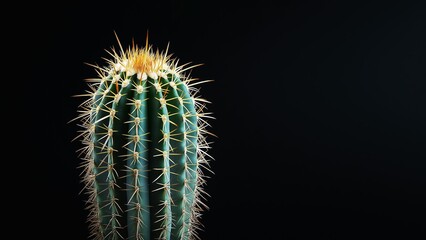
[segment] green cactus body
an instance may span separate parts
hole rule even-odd
[[[83,163],[84,170],[83,175],[84,188],[89,195],[88,204],[91,239],[122,239],[149,240],[153,239],[188,240],[197,238],[201,213],[207,206],[202,202],[205,182],[203,171],[209,168],[207,156],[208,145],[206,138],[208,124],[205,118],[209,116],[204,111],[207,101],[195,96],[199,91],[194,85],[205,82],[190,78],[184,72],[192,67],[177,66],[177,59],[171,59],[169,55],[153,51],[148,43],[144,49],[134,46],[126,51],[122,48],[119,53],[114,50],[109,54],[113,57],[105,68],[95,66],[98,74],[97,78],[88,80],[91,91],[83,96],[89,97],[81,106],[82,110],[79,117],[82,121]]]

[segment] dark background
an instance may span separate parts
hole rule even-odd
[[[238,4],[225,1],[61,1],[46,3],[28,3],[17,12],[26,28],[13,29],[20,35],[12,35],[21,41],[19,49],[26,53],[15,64],[23,71],[30,69],[31,73],[23,78],[32,95],[25,100],[25,117],[16,120],[25,122],[34,136],[25,152],[15,152],[17,156],[28,156],[17,162],[26,170],[25,187],[13,185],[13,189],[19,193],[35,190],[33,197],[15,197],[18,211],[12,221],[19,230],[13,232],[18,237],[26,234],[43,239],[87,239],[86,213],[77,168],[79,161],[75,152],[80,146],[79,141],[71,142],[79,128],[68,121],[77,116],[77,107],[82,99],[71,97],[88,89],[83,79],[96,76],[95,70],[84,63],[104,64],[105,50],[117,45],[114,30],[125,47],[133,40],[143,46],[147,30],[150,42],[155,48],[164,49],[170,41],[170,51],[184,63],[205,64],[192,70],[192,76],[216,81],[202,85],[201,95],[212,102],[208,107],[215,117],[211,130],[219,138],[210,138],[213,147],[209,153],[215,158],[206,190],[211,196],[206,203],[211,207],[202,217],[205,230],[199,233],[203,240],[222,239],[424,239],[426,235],[426,127],[426,24],[426,3],[403,1],[398,3],[350,1],[258,1]],[[39,102],[32,108],[31,102]]]

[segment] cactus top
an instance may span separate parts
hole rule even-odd
[[[136,45],[134,45],[126,51],[120,46],[121,50],[119,54],[112,48],[112,52],[108,52],[113,56],[114,61],[108,61],[111,66],[111,71],[126,72],[128,76],[136,74],[139,80],[146,80],[148,76],[153,79],[157,79],[160,75],[164,77],[169,73],[175,75],[179,77],[179,72],[186,70],[178,66],[176,60],[171,58],[171,55],[167,54],[168,47],[166,52],[153,51],[152,47],[149,45],[147,40],[146,46],[142,48]]]

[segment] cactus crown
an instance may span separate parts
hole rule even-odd
[[[79,119],[82,129],[76,139],[80,137],[83,147],[78,151],[81,159],[83,189],[88,195],[87,202],[91,235],[95,239],[170,239],[189,240],[198,238],[197,231],[201,228],[200,219],[202,211],[208,208],[204,201],[207,195],[203,189],[205,182],[205,170],[211,172],[209,163],[212,158],[207,152],[210,148],[207,135],[214,135],[207,130],[210,126],[206,118],[214,118],[205,111],[208,101],[199,96],[198,84],[210,81],[191,78],[187,72],[197,65],[184,64],[178,66],[178,60],[168,53],[168,46],[165,52],[155,51],[148,43],[148,34],[145,47],[141,48],[134,44],[125,51],[116,35],[120,50],[111,49],[108,53],[113,59],[106,59],[107,67],[89,64],[95,68],[98,76],[87,80],[90,90],[85,94],[79,95],[87,98],[80,106],[79,114],[74,120]]]
[[[171,55],[168,55],[168,47],[164,53],[158,51],[154,52],[152,46],[148,44],[148,38],[147,38],[145,47],[141,48],[133,43],[132,47],[125,51],[119,42],[120,49],[120,53],[117,53],[113,47],[112,52],[109,52],[112,56],[114,60],[112,61],[107,60],[115,71],[125,72],[129,75],[137,74],[138,78],[142,80],[146,80],[147,74],[154,78],[158,77],[158,74],[173,73],[177,73],[177,60],[176,62],[171,59]]]

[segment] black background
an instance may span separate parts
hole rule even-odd
[[[204,231],[200,232],[201,239],[424,239],[426,235],[426,155],[425,151],[426,95],[426,6],[423,2],[294,1],[238,3],[194,0],[187,1],[60,1],[49,3],[30,3],[19,13],[26,28],[14,30],[22,35],[19,49],[27,53],[11,63],[23,70],[32,70],[25,78],[26,90],[33,94],[25,100],[25,118],[19,118],[16,122],[25,121],[33,136],[26,151],[16,152],[16,156],[28,156],[19,161],[28,172],[25,176],[25,189],[14,184],[13,189],[20,193],[35,190],[32,197],[14,197],[23,213],[16,213],[13,222],[18,231],[13,232],[18,236],[26,234],[43,239],[87,239],[86,213],[77,168],[79,161],[75,152],[80,146],[79,141],[71,142],[79,128],[68,121],[77,116],[77,107],[82,99],[71,97],[88,89],[83,79],[96,76],[95,70],[84,63],[104,65],[105,50],[117,45],[114,30],[125,47],[133,41],[143,46],[147,30],[150,43],[156,48],[163,49],[170,43],[169,51],[183,63],[205,64],[192,70],[192,77],[215,80],[201,86],[201,95],[212,102],[208,107],[215,117],[211,130],[219,138],[209,138],[212,142],[210,154],[215,158],[206,190],[211,196],[206,203],[211,207],[203,216]]]

